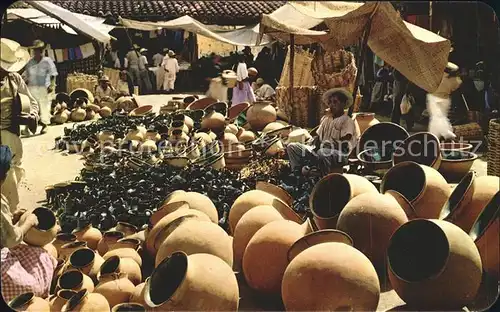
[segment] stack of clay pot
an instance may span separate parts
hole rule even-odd
[[[228,124],[225,129],[222,139],[226,168],[233,170],[241,170],[250,160],[253,154],[253,150],[245,144],[252,141],[255,137],[255,133],[240,128],[233,124]],[[242,142],[240,138],[244,140]]]

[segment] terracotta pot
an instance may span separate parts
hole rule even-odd
[[[194,134],[193,138],[196,139],[201,139],[201,141],[198,141],[198,144],[200,148],[201,148],[208,144],[212,143],[213,140],[208,133],[202,132],[198,132]]]
[[[111,108],[107,106],[102,107],[99,111],[99,115],[104,118],[111,116],[112,112]]]
[[[121,258],[117,256],[112,256],[105,261],[101,267],[98,276],[99,280],[102,273],[103,274],[115,273],[115,274],[122,273],[126,274],[127,278],[135,285],[140,284],[142,280],[142,276],[141,269],[137,263],[133,259],[127,258]]]
[[[352,174],[340,174],[334,173],[326,176],[316,183],[309,198],[309,204],[316,223],[320,229],[335,229],[337,224],[337,220],[340,213],[347,203],[353,198],[364,193],[379,193],[374,185],[365,178]],[[336,190],[335,194],[331,190]]]
[[[224,130],[226,121],[225,120],[225,116],[222,114],[214,110],[204,116],[202,120],[201,127],[204,129],[209,129],[215,132],[220,132]]]
[[[403,300],[413,309],[458,309],[465,306],[475,298],[481,282],[482,268],[480,255],[472,239],[458,227],[446,221],[418,219],[410,221],[399,228],[392,236],[388,250],[389,278],[394,289],[399,296]],[[433,256],[429,257],[428,250],[433,250]]]
[[[188,256],[181,252],[175,252],[171,257],[167,258],[156,268],[145,286],[145,300],[147,305],[159,311],[166,311],[170,310],[181,311],[191,310],[196,311],[204,310],[211,311],[237,311],[239,296],[237,280],[232,270],[224,261],[217,257],[209,254],[196,254]]]
[[[217,223],[219,219],[217,210],[210,198],[200,193],[194,192],[175,192],[170,194],[164,202],[162,207],[168,205],[172,203],[185,202],[188,204],[190,209],[197,210],[204,213],[209,217],[212,222]]]
[[[109,250],[109,247],[116,243],[118,240],[124,238],[124,234],[122,232],[116,231],[108,231],[104,233],[102,238],[99,242],[97,248],[98,253],[102,256],[103,255]]]
[[[144,306],[148,306],[147,305],[144,299],[145,290],[145,286],[147,282],[149,279],[149,277],[148,277],[145,282],[139,284],[135,287],[134,291],[129,300],[130,303],[136,303],[140,304]]]
[[[417,215],[412,204],[400,193],[396,191],[392,190],[387,190],[383,195],[392,197],[392,198],[396,200],[405,213],[408,219],[409,220],[416,219]]]
[[[451,152],[453,154],[443,153],[443,158],[439,168],[439,172],[448,180],[453,181],[458,181],[464,177],[471,169],[474,162],[478,157],[477,155],[471,152],[459,151],[461,152]],[[459,155],[460,159],[451,158],[451,155]]]
[[[237,126],[233,124],[229,124],[225,127],[224,132],[226,133],[230,133],[236,136],[238,134],[239,130]]]
[[[225,132],[227,133],[224,133],[221,142],[222,140],[223,147],[225,147],[225,148],[229,146],[238,144],[239,142],[235,134]]]
[[[393,233],[402,225],[408,221],[407,215],[396,200],[392,197],[376,193],[365,193],[357,196],[351,200],[349,202],[340,213],[337,223],[337,229],[346,233],[354,240],[354,247],[360,251],[370,259],[380,276],[385,276],[386,260],[386,255],[388,244]],[[377,244],[373,244],[376,240]]]
[[[188,127],[188,131],[190,131],[193,129],[194,123],[193,119],[187,115],[180,113],[172,116],[172,118],[175,122],[175,120],[181,121]]]
[[[69,267],[80,271],[84,274],[88,276],[92,279],[94,283],[97,283],[97,275],[99,271],[101,266],[104,262],[103,258],[93,250],[89,248],[82,248],[72,253],[69,259]]]
[[[12,310],[17,311],[40,312],[46,312],[50,311],[50,307],[49,302],[41,298],[35,296],[33,292],[27,292],[29,293],[24,293],[16,297],[9,302],[8,305]]]
[[[183,209],[189,209],[190,207],[186,201],[179,201],[177,195],[181,195],[186,192],[182,190],[177,190],[168,194],[167,197],[160,208],[152,214],[149,220],[149,224],[155,226],[162,218],[171,213],[178,210]]]
[[[62,308],[71,297],[77,293],[78,292],[76,292],[72,290],[59,290],[56,295],[54,295],[50,298],[49,299],[50,311],[53,312],[61,312]]]
[[[257,181],[256,184],[256,190],[258,190],[266,192],[276,197],[282,201],[289,206],[292,207],[294,199],[293,198],[289,193],[279,186],[270,183],[265,181]]]
[[[41,247],[44,249],[53,257],[56,259],[58,258],[58,254],[57,250],[53,244],[50,243],[43,246]]]
[[[442,159],[439,140],[436,136],[428,132],[420,132],[410,136],[401,143],[397,147],[393,154],[393,164],[397,164],[406,161],[411,161],[437,169],[440,167]]]
[[[158,131],[153,130],[149,130],[146,132],[145,139],[150,140],[155,142],[155,143],[161,140],[161,137]]]
[[[306,142],[312,138],[308,131],[305,129],[300,128],[292,131],[288,134],[286,141],[287,144],[294,143],[300,143],[305,144]]]
[[[233,105],[229,108],[228,115],[228,119],[232,122],[242,113],[246,111],[250,106],[250,104],[245,102],[244,103],[240,103],[235,105]]]
[[[127,302],[134,291],[135,287],[133,283],[128,279],[124,273],[118,273],[108,272],[108,266],[103,266],[100,273],[99,284],[95,287],[94,292],[102,295],[106,298],[111,308],[119,304]],[[115,268],[111,267],[110,270],[112,270]]]
[[[481,256],[483,270],[498,281],[500,278],[500,254],[499,250],[500,242],[500,192],[497,192],[475,221],[469,234],[475,242]]]
[[[250,142],[255,140],[256,138],[255,134],[251,131],[244,130],[237,136],[239,141],[243,143],[245,143]]]
[[[129,116],[144,116],[149,114],[152,113],[153,110],[153,106],[151,105],[144,105],[136,108],[129,113]]]
[[[133,127],[129,129],[124,139],[127,141],[143,141],[144,139],[144,135],[141,130],[136,127]]]
[[[56,293],[59,278],[67,267],[68,266],[66,262],[65,261],[61,259],[57,259],[57,265],[52,276],[52,278],[51,285],[48,293],[52,295]]]
[[[359,128],[358,137],[362,135],[363,134],[365,130],[374,125],[380,123],[380,121],[375,118],[375,113],[357,113],[354,119],[357,127],[357,131]]]
[[[60,111],[54,115],[53,120],[56,124],[63,124],[68,121],[69,117],[69,115],[66,110],[61,110],[63,111]]]
[[[146,309],[143,305],[136,303],[124,303],[114,306],[111,310],[111,312],[144,312],[147,310]]]
[[[113,132],[108,130],[104,130],[100,132],[99,132],[98,136],[98,140],[102,143],[107,142],[113,142],[115,137]]]
[[[52,211],[46,208],[40,208],[42,207],[34,209],[31,213],[37,216],[38,220],[38,225],[29,229],[27,233],[24,236],[24,242],[30,245],[37,246],[43,246],[53,241],[56,236],[58,230],[56,217]],[[26,218],[30,213],[26,213],[20,218],[22,219]]]
[[[110,246],[108,252],[103,255],[103,259],[106,260],[113,256],[118,256],[121,258],[130,258],[137,262],[138,266],[142,266],[142,259],[138,252],[140,245],[140,241],[136,239],[126,239],[125,238],[118,240],[114,245]]]
[[[87,242],[76,241],[74,242],[65,244],[61,246],[60,250],[58,255],[60,259],[65,260],[67,260],[74,251],[87,247]]]
[[[111,230],[116,231],[122,232],[124,236],[127,236],[132,235],[138,232],[138,231],[137,227],[129,223],[119,221],[116,226]]]
[[[280,293],[283,275],[288,264],[287,255],[289,248],[298,240],[308,232],[305,228],[296,222],[285,220],[277,220],[269,223],[265,225],[256,232],[250,240],[244,252],[242,266],[246,281],[251,288],[263,293],[273,295]]]
[[[105,297],[100,294],[96,293],[91,293],[86,290],[82,290],[68,300],[68,301],[63,307],[62,312],[77,312],[81,311],[88,312],[95,312],[110,311],[110,307]]]
[[[384,193],[388,190],[394,190],[400,193],[407,198],[414,207],[416,213],[419,218],[438,218],[441,210],[451,194],[451,190],[448,184],[438,171],[430,167],[412,162],[403,162],[391,168],[383,178],[381,186],[381,192]],[[411,181],[407,177],[412,177]]]
[[[250,125],[252,129],[258,131],[262,131],[266,125],[272,122],[276,121],[277,115],[276,109],[273,107],[271,102],[267,102],[263,101],[264,102],[254,102],[248,109],[246,113],[246,120]]]
[[[380,292],[379,280],[376,271],[366,256],[352,246],[352,240],[344,233],[333,230],[323,230],[305,236],[297,241],[290,249],[288,254],[290,262],[284,274],[281,292],[286,311],[375,311],[379,302]]]
[[[99,242],[102,238],[102,235],[100,231],[92,226],[92,224],[89,224],[84,227],[80,229],[76,229],[72,232],[76,237],[78,241],[83,241],[87,242],[87,246],[95,251]]]
[[[286,127],[286,126],[281,123],[277,122],[270,122],[272,123],[268,123],[263,129],[262,132],[265,133],[273,132],[277,130],[279,130]]]
[[[441,151],[445,153],[448,153],[454,151],[466,151],[470,152],[472,150],[473,146],[472,144],[459,142],[442,142],[444,143],[440,143]]]
[[[86,116],[86,112],[84,109],[80,108],[74,108],[71,112],[70,116],[71,120],[77,122],[84,121]]]
[[[137,239],[142,243],[140,244],[144,244],[146,241],[149,230],[148,229],[150,228],[146,228],[146,229],[130,235],[124,237],[124,238],[131,239]]]
[[[215,99],[207,97],[208,98],[204,98],[196,100],[190,104],[185,108],[188,110],[193,110],[204,109],[208,106],[213,104],[217,102]]]
[[[449,198],[441,210],[439,219],[442,219],[449,222],[453,223],[458,217],[464,213],[463,211],[467,208],[471,201],[476,187],[476,183],[475,182],[476,176],[474,172],[469,172],[457,185],[452,192]],[[478,216],[473,216],[474,218]]]
[[[66,289],[75,291],[79,291],[83,289],[87,289],[91,293],[94,289],[94,284],[91,278],[79,271],[74,269],[70,269],[61,275],[58,281],[58,289]]]

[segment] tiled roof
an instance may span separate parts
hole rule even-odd
[[[110,0],[90,0],[84,1],[62,0],[50,0],[54,3],[73,12],[97,16],[119,16],[126,18],[138,20],[163,21],[174,19],[186,15],[190,16],[205,24],[232,25],[246,25],[260,22],[261,14],[268,14],[274,11],[286,3],[286,1],[185,1],[170,1],[166,0],[162,1]]]

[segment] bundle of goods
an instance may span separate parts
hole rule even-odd
[[[72,91],[76,89],[81,88],[89,90],[94,90],[95,88],[98,84],[98,79],[96,75],[91,75],[80,73],[71,73],[73,74],[68,74],[66,81],[66,91],[69,95]]]
[[[354,56],[352,53],[344,50],[338,50],[334,52],[329,52],[325,51],[315,54],[314,58],[311,64],[311,69],[314,80],[316,84],[320,89],[327,90],[333,88],[337,88],[341,87],[353,92],[357,73],[357,69]]]
[[[290,100],[290,87],[284,87],[280,86],[276,88],[276,105],[288,118],[292,124],[302,127],[313,127],[317,125],[324,111],[319,107],[318,88],[315,86],[299,86],[293,87],[293,98]]]
[[[500,119],[492,119],[489,124],[488,143],[487,165],[488,175],[500,176]]]

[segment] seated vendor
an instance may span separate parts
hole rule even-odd
[[[265,83],[264,79],[259,77],[253,85],[255,95],[258,100],[262,100],[271,99],[275,95],[275,91],[269,84]]]
[[[23,237],[32,227],[38,225],[38,219],[35,215],[24,210],[20,209],[12,213],[7,199],[1,194],[1,292],[4,300],[8,302],[17,296],[27,292],[32,292],[37,296],[44,298],[48,296],[53,274],[57,264],[56,259],[51,256],[46,250],[41,247],[30,246],[23,243]],[[10,167],[12,155],[10,148],[5,145],[0,145],[0,181],[3,184]],[[25,213],[29,213],[25,218],[20,217]]]
[[[118,98],[122,96],[129,96],[134,93],[133,92],[133,83],[131,78],[126,70],[124,70],[120,72],[120,74],[119,79],[117,83],[116,90],[116,97]]]
[[[95,96],[94,94],[95,102],[95,103],[101,106],[101,102],[106,101],[114,101],[114,93],[115,95],[114,89],[111,85],[109,79],[106,75],[103,75],[99,80],[99,85],[96,89]]]
[[[325,175],[347,164],[348,157],[352,150],[356,145],[357,139],[354,121],[344,113],[344,109],[350,107],[353,103],[352,95],[345,89],[338,88],[329,90],[323,94],[323,102],[328,103],[329,109],[325,116],[323,117],[317,130],[317,137],[314,138],[313,144],[309,145],[298,143],[292,143],[287,146],[287,152],[293,172],[300,173],[306,175]]]

